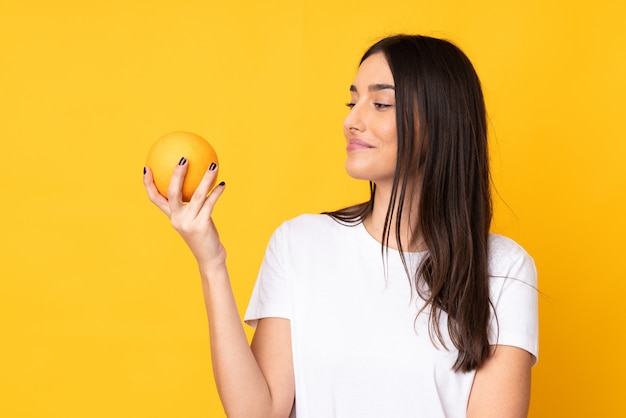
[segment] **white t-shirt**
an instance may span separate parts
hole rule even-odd
[[[303,215],[281,224],[270,240],[245,317],[246,322],[253,327],[259,318],[276,317],[290,319],[295,380],[295,413],[298,418],[342,418],[465,417],[468,400],[475,373],[455,373],[452,369],[458,352],[448,338],[447,350],[431,341],[428,331],[428,311],[416,317],[423,303],[410,283],[397,251],[389,249],[388,258],[383,258],[380,245],[362,225],[344,226],[326,215]],[[492,326],[490,343],[520,347],[537,357],[537,276],[533,260],[517,243],[503,236],[492,234],[490,240],[491,299],[496,309],[498,327]],[[405,253],[413,271],[425,253]],[[441,330],[447,336],[446,317],[443,313]]]

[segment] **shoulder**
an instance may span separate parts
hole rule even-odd
[[[349,228],[337,222],[330,215],[318,214],[305,214],[285,221],[275,230],[270,239],[267,249],[268,255],[283,259],[285,263],[292,264],[297,261],[304,265],[308,260],[315,260],[319,261],[336,254],[344,248],[353,247],[351,242],[355,239],[354,234],[349,233]]]
[[[301,228],[325,226],[336,224],[336,222],[329,215],[323,214],[302,214],[295,217],[284,222],[283,221],[283,225],[288,225],[292,227]]]
[[[511,239],[500,235],[492,234],[490,238],[489,258],[490,290],[490,301],[494,310],[494,319],[490,326],[490,344],[517,347],[533,354],[533,362],[536,362],[538,353],[538,289],[537,272],[533,259],[522,246]]]
[[[513,240],[505,236],[497,234],[490,234],[489,241],[489,267],[491,276],[500,277],[515,278],[526,282],[531,285],[535,286],[537,281],[537,274],[534,260],[522,246]]]
[[[337,229],[341,226],[341,225],[328,215],[322,214],[303,214],[285,221],[277,228],[276,233],[284,236],[315,235],[325,234]]]
[[[489,251],[490,257],[518,257],[529,256],[525,249],[522,246],[512,239],[500,234],[491,233],[489,236]]]
[[[303,252],[312,251],[316,252],[325,251],[331,251],[340,247],[350,245],[355,245],[354,241],[358,241],[360,237],[360,230],[340,223],[330,216],[325,214],[303,214],[291,219],[284,221],[275,231],[270,242],[275,246],[280,246],[284,249],[291,252]]]

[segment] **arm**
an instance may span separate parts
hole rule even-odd
[[[222,184],[209,193],[209,187],[216,174],[216,170],[208,170],[189,203],[183,205],[181,188],[188,165],[184,163],[175,168],[168,191],[169,200],[159,194],[154,185],[151,171],[147,169],[143,179],[149,197],[170,219],[173,226],[185,241],[198,262],[209,323],[212,361],[216,383],[224,409],[229,417],[288,417],[293,403],[294,385],[289,324],[288,320],[270,319],[261,320],[253,342],[254,352],[248,343],[234,298],[226,265],[226,253],[211,217],[214,206],[225,188]]]
[[[473,418],[477,417],[484,418],[518,418],[527,417],[530,398],[531,369],[533,362],[533,356],[523,349],[511,346],[500,345],[492,347],[492,353],[489,359],[477,370],[468,403],[467,418]]]
[[[288,417],[294,401],[294,381],[291,348],[290,321],[282,318],[268,318],[259,320],[251,347],[248,344],[235,303],[225,268],[219,275],[224,275],[221,280],[202,279],[210,330],[211,352],[215,379],[222,403],[228,417]]]

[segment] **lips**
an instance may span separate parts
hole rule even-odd
[[[356,138],[349,138],[348,143],[347,148],[346,146],[347,151],[354,151],[374,148],[373,146],[366,142],[360,139]]]

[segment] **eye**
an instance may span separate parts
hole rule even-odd
[[[393,105],[380,103],[374,103],[374,107],[378,110],[386,110],[392,107],[393,107]]]
[[[355,103],[351,102],[345,104],[348,108],[352,109],[355,105]]]

